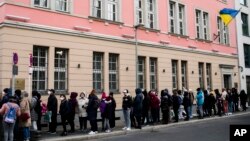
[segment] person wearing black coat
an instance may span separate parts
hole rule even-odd
[[[95,90],[93,89],[90,94],[88,98],[89,100],[89,102],[87,108],[88,119],[90,122],[91,128],[91,132],[89,132],[90,135],[94,135],[94,134],[98,133],[97,118],[97,110],[99,107],[100,101],[96,95],[95,92]]]
[[[61,116],[61,120],[63,128],[63,133],[62,131],[61,136],[65,136],[67,135],[66,122],[68,119],[70,115],[71,117],[70,112],[70,110],[68,102],[66,98],[65,94],[61,94],[60,97],[61,102],[60,107],[60,108],[59,112]]]
[[[56,133],[57,123],[57,115],[58,107],[58,103],[57,99],[55,95],[55,90],[53,89],[49,89],[48,92],[49,95],[47,105],[47,109],[49,112],[50,110],[52,114],[51,117],[51,122],[49,124],[49,131],[47,132],[54,134]]]
[[[220,94],[218,89],[213,90],[215,91],[216,96],[216,100],[218,112],[219,117],[220,116],[222,116],[223,104],[222,95]]]
[[[246,111],[247,107],[246,109],[247,95],[245,92],[245,90],[241,90],[240,95],[240,99],[243,112],[244,111]]]
[[[130,116],[132,104],[133,103],[132,98],[130,95],[128,90],[126,88],[123,92],[124,95],[122,99],[122,106],[124,118],[125,124],[125,128],[124,126],[123,130],[131,130],[131,120]]]
[[[175,122],[178,122],[179,118],[178,113],[179,113],[178,109],[179,111],[180,105],[179,100],[177,92],[177,90],[174,90],[173,93],[173,97],[172,95],[173,101],[173,107],[175,118],[174,116]]]
[[[115,116],[116,102],[113,96],[113,92],[110,92],[109,96],[111,100],[111,117],[109,121],[110,125],[110,127],[111,129],[115,127]]]
[[[208,98],[209,94],[208,90],[205,90],[203,91],[204,95],[204,102],[203,106],[204,116],[208,116],[208,111],[209,103],[209,99]]]
[[[162,123],[164,124],[168,124],[170,120],[170,108],[172,104],[172,96],[168,93],[168,89],[164,89],[166,90],[162,90],[161,93],[161,105],[160,105],[162,113]]]
[[[139,88],[137,88],[136,91],[136,95],[134,99],[133,107],[133,111],[136,118],[137,123],[137,127],[135,128],[141,129],[141,123],[142,111],[142,107],[143,97],[142,90]]]
[[[215,106],[216,102],[216,97],[215,99],[214,93],[215,92],[211,91],[208,97],[209,104],[208,107],[208,112],[209,116],[212,116],[212,108],[214,110],[214,114],[216,114],[216,110]]]
[[[69,98],[68,102],[70,110],[70,114],[69,112],[70,115],[68,119],[69,125],[70,123],[71,130],[68,132],[73,133],[75,132],[75,126],[74,122],[75,116],[76,110],[75,112],[77,105],[78,107],[77,100],[78,99],[76,99],[78,95],[79,94],[75,92],[71,92],[70,96],[70,100]]]
[[[186,119],[188,121],[190,118],[189,114],[188,113],[189,113],[189,109],[191,105],[191,101],[189,95],[190,94],[186,91],[184,91],[184,95],[183,102],[184,109],[187,114],[186,115],[185,121]]]
[[[148,114],[150,106],[150,99],[148,95],[147,90],[145,90],[142,92],[144,96],[143,102],[142,115],[142,124],[144,124],[146,118],[146,125],[149,124],[149,114]]]
[[[232,92],[233,102],[233,112],[239,111],[238,107],[239,105],[239,95],[236,88],[232,88]]]

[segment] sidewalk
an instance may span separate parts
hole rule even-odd
[[[41,138],[40,138],[36,140],[43,141],[78,141],[103,138],[113,136],[118,136],[120,135],[133,134],[148,131],[154,131],[162,128],[175,126],[180,125],[193,123],[205,121],[231,117],[249,114],[250,112],[249,108],[246,112],[236,112],[229,116],[225,116],[219,117],[220,116],[205,117],[204,119],[200,119],[194,118],[188,121],[181,120],[177,123],[171,122],[168,124],[161,124],[146,126],[142,127],[142,129],[133,129],[133,127],[131,131],[122,131],[123,123],[120,123],[111,133],[99,132],[98,134],[92,135],[88,135],[88,133],[85,133],[78,131],[72,134],[68,134],[68,136],[60,136],[60,130],[56,135],[52,135],[45,132],[42,133]],[[100,130],[102,128],[99,128],[99,129]],[[119,123],[121,121],[120,119]],[[100,127],[101,127],[102,126],[97,126]]]

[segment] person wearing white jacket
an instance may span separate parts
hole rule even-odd
[[[88,99],[85,92],[83,92],[80,94],[80,98],[78,100],[78,110],[79,114],[78,112],[79,116],[80,128],[81,131],[86,131],[87,129],[87,114],[86,110],[88,103],[89,100]]]

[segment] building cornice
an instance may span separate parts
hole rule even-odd
[[[0,24],[0,29],[6,27],[7,27],[30,30],[44,32],[58,34],[73,36],[81,37],[85,38],[96,39],[101,40],[114,42],[123,43],[134,45],[135,45],[135,40],[133,39],[125,39],[122,37],[113,36],[96,33],[90,32],[86,32],[78,31],[67,29],[53,27],[40,25],[27,23],[19,22],[15,22],[7,20]],[[185,52],[199,54],[207,55],[211,56],[222,57],[228,58],[237,59],[238,55],[226,54],[219,52],[213,52],[196,49],[185,47],[178,46],[171,44],[164,44],[152,42],[143,41],[139,40],[137,45],[148,47],[158,48],[171,50]]]

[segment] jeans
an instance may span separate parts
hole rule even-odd
[[[104,123],[104,127],[106,130],[110,130],[110,126],[109,119],[107,118],[105,118]]]
[[[233,111],[233,102],[229,102],[228,105],[228,109],[229,113],[232,113]]]
[[[128,110],[123,110],[123,112],[125,123],[125,127],[130,128],[131,128],[131,124],[130,115],[130,109],[126,109]]]
[[[199,118],[203,118],[203,106],[202,105],[198,105],[197,110],[198,110]]]
[[[91,119],[90,121],[91,127],[91,131],[96,132],[94,131],[98,131],[97,120],[95,119]]]
[[[4,141],[9,141],[7,140],[13,141],[14,137],[14,129],[15,123],[9,124],[3,121],[3,125],[4,135]]]
[[[189,117],[192,118],[193,117],[192,115],[193,107],[193,106],[192,103],[190,107],[189,105],[189,110],[190,108],[188,115],[189,113]]]
[[[186,113],[186,119],[189,120],[190,118],[189,114],[190,112],[190,106],[186,107],[184,107],[184,109]]]
[[[30,131],[29,127],[23,127],[23,139],[26,140],[30,139]]]
[[[79,117],[80,127],[81,131],[82,129],[86,130],[87,128],[87,117]]]

